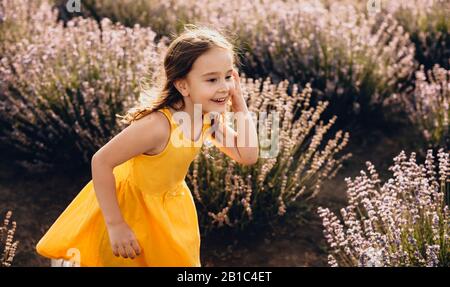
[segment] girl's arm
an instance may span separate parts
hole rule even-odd
[[[249,165],[255,164],[258,160],[259,150],[258,138],[255,125],[251,115],[248,110],[247,106],[241,92],[240,81],[238,73],[234,69],[233,74],[235,82],[235,89],[232,90],[232,110],[235,114],[237,122],[237,132],[227,125],[220,119],[215,132],[215,138],[210,137],[210,139],[215,146],[225,154],[240,164]]]
[[[93,184],[95,192],[107,226],[110,230],[114,227],[120,226],[123,232],[125,221],[121,213],[116,196],[116,184],[113,169],[117,166],[131,158],[140,154],[159,147],[163,143],[167,143],[170,135],[170,128],[169,123],[164,115],[159,112],[154,112],[131,124],[113,138],[95,153],[91,160]],[[115,240],[110,238],[114,249]],[[121,240],[124,238],[115,238]]]

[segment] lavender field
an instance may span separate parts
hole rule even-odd
[[[50,262],[36,253],[35,244],[91,177],[91,159],[94,153],[125,127],[117,116],[148,100],[144,89],[154,81],[164,54],[173,36],[181,32],[185,24],[205,25],[223,31],[238,49],[243,93],[250,111],[256,114],[276,112],[280,119],[269,117],[259,141],[260,157],[256,165],[243,167],[211,145],[205,145],[190,167],[186,180],[192,192],[198,212],[202,241],[202,266],[321,266],[450,267],[450,138],[449,134],[450,70],[450,0],[393,1],[389,0],[261,0],[257,1],[105,0],[0,0],[0,152],[3,159],[0,165],[0,253],[0,266],[49,266]],[[270,150],[274,126],[279,127],[278,152],[274,155]]]

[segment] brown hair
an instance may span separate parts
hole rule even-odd
[[[198,26],[191,24],[186,24],[182,33],[178,36],[172,35],[175,39],[170,44],[165,55],[163,63],[163,67],[159,67],[159,73],[157,76],[157,82],[152,89],[156,90],[156,95],[149,105],[145,106],[131,108],[124,116],[116,114],[117,117],[122,118],[121,123],[129,124],[161,108],[169,106],[176,110],[184,109],[184,102],[183,97],[175,87],[174,82],[185,77],[190,71],[195,60],[204,53],[214,47],[219,47],[227,49],[231,52],[233,56],[234,64],[238,66],[239,62],[238,52],[233,44],[221,33],[217,30],[203,26]],[[178,107],[175,107],[176,104],[182,104]]]

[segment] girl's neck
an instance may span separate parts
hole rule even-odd
[[[174,110],[173,108],[169,107],[169,108],[172,113],[172,115],[176,112],[183,112],[187,113],[189,117],[190,127],[186,127],[185,123],[182,124],[182,129],[191,136],[187,137],[192,139],[190,140],[198,139],[200,133],[201,134],[203,127],[204,112],[203,111],[201,105],[195,105],[190,102],[186,101],[185,100],[185,104],[183,108],[178,110]],[[192,134],[196,135],[193,138]]]

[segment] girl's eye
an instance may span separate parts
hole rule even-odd
[[[218,79],[214,78],[212,79],[211,79],[206,80],[210,82],[214,82]],[[233,77],[231,76],[227,76],[226,79],[229,80]]]

